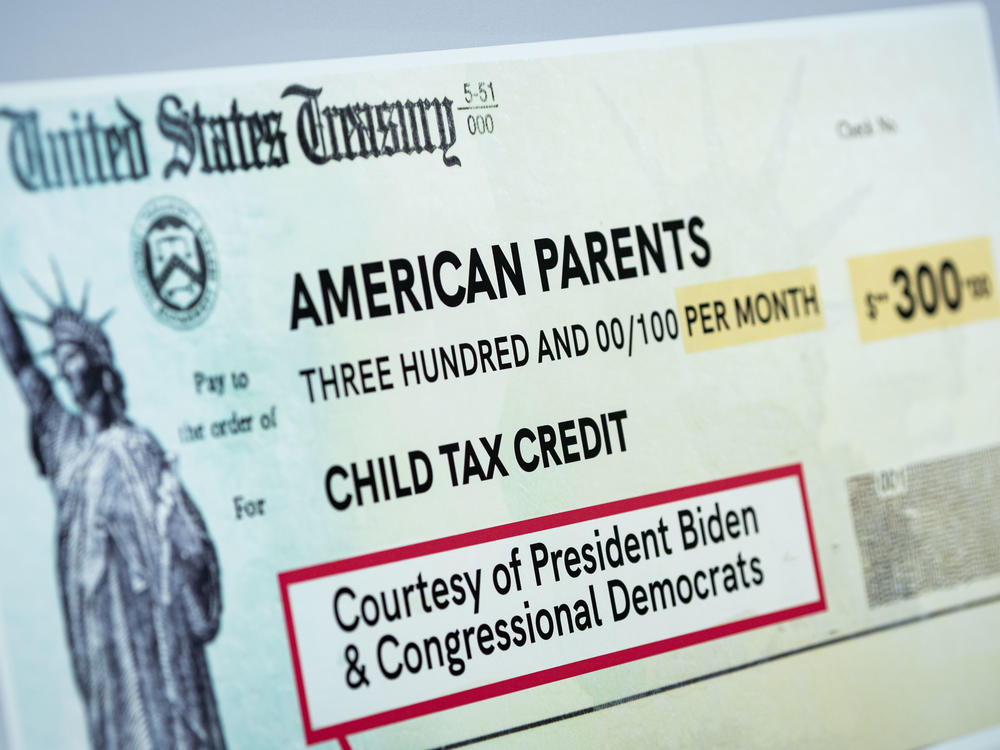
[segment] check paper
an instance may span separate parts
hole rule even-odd
[[[733,746],[921,746],[1000,723],[1000,464],[997,256],[1000,130],[988,21],[978,5],[944,7],[466,51],[0,86],[0,746],[15,748],[261,748]]]

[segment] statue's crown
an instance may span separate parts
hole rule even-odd
[[[82,347],[94,363],[113,367],[113,355],[109,341],[101,326],[102,321],[94,321],[87,319],[83,313],[70,307],[59,306],[53,310],[48,323],[53,339],[53,348],[56,353],[60,345],[71,344]]]
[[[48,328],[52,336],[53,345],[47,354],[57,354],[60,346],[68,344],[82,348],[94,364],[114,367],[113,355],[110,343],[103,329],[103,325],[113,312],[109,311],[98,319],[92,320],[86,316],[88,297],[88,287],[85,287],[79,310],[70,303],[59,269],[52,260],[53,271],[60,291],[60,302],[54,302],[31,277],[26,276],[26,280],[49,307],[51,312],[47,320],[21,311],[18,316]]]

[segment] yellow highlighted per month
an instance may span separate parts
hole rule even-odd
[[[861,341],[871,342],[1000,316],[1000,301],[997,296],[991,245],[989,238],[981,237],[902,250],[849,258],[848,264]]]
[[[685,352],[693,353],[819,330],[826,327],[815,267],[790,270],[684,287],[676,291],[679,318]]]

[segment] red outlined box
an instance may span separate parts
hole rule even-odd
[[[307,745],[340,738],[344,744],[348,735],[423,715],[456,707],[583,674],[826,610],[826,603],[801,463],[709,482],[596,505],[358,556],[280,573],[278,579],[304,731]],[[814,601],[631,647],[440,696],[328,726],[314,726],[310,715],[288,587],[298,583],[533,533],[689,499],[712,493],[768,482],[787,477],[797,477],[818,597]]]

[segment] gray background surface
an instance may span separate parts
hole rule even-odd
[[[490,4],[456,0],[409,2],[382,0],[289,0],[285,2],[181,0],[154,3],[99,1],[51,3],[4,0],[0,4],[0,82],[252,64],[458,48],[704,26],[930,4],[921,0],[654,0],[561,0],[546,3],[529,0],[506,0]],[[986,0],[996,50],[1000,36],[1000,0]]]

